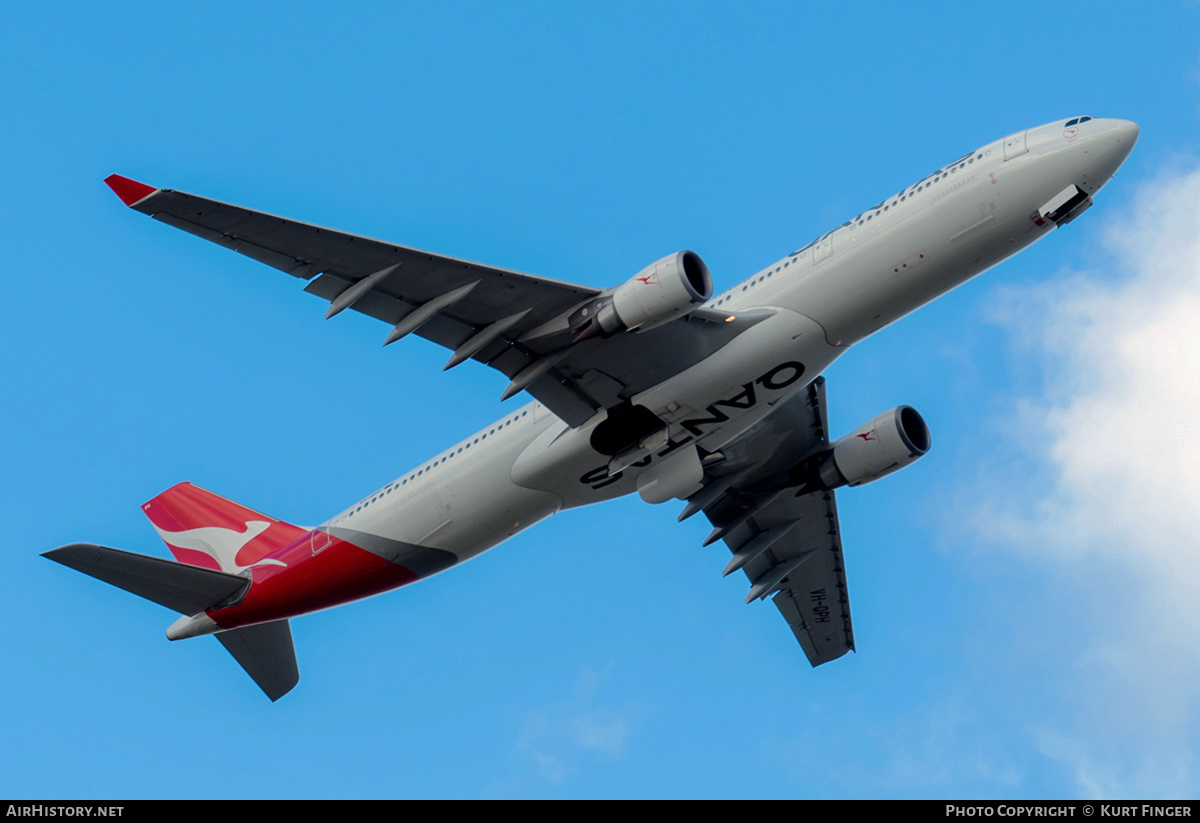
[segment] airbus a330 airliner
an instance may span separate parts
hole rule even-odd
[[[771,596],[814,667],[843,655],[854,645],[834,489],[867,483],[908,465],[928,452],[932,439],[923,418],[907,405],[885,411],[838,440],[828,437],[823,371],[852,345],[1078,217],[1126,159],[1140,132],[1133,122],[1082,116],[1018,132],[961,156],[715,297],[710,273],[699,255],[687,250],[662,258],[615,288],[599,289],[491,267],[304,224],[113,175],[106,182],[127,206],[306,281],[305,290],[328,302],[327,318],[351,308],[388,324],[385,346],[413,333],[452,350],[447,369],[471,359],[499,370],[511,380],[501,399],[528,391],[533,401],[389,483],[314,529],[290,525],[185,482],[144,503],[143,510],[178,562],[90,544],[71,544],[45,556],[179,612],[166,634],[172,640],[214,633],[272,701],[291,690],[299,678],[288,619],[402,586],[466,561],[556,512],[636,492],[649,503],[686,500],[680,519],[702,512],[714,526],[704,545],[723,539],[732,553],[724,573],[743,572],[750,581],[746,602]]]

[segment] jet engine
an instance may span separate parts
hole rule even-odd
[[[825,488],[832,489],[845,485],[856,486],[876,480],[911,464],[928,452],[931,444],[930,431],[920,414],[910,406],[900,406],[878,415],[849,434],[834,442],[829,450],[825,452],[818,468],[819,481]]]
[[[646,331],[689,313],[711,298],[713,285],[709,270],[698,254],[691,251],[680,251],[651,264],[625,283],[615,288],[602,302],[584,307],[571,320],[571,327],[586,325],[584,337],[596,334],[608,336],[620,331]]]

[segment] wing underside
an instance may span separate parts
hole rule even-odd
[[[725,573],[743,571],[752,584],[746,602],[771,596],[814,667],[853,651],[854,645],[844,561],[834,491],[825,490],[798,493],[796,488],[783,485],[786,471],[828,444],[824,378],[818,378],[803,392],[784,402],[770,416],[722,449],[723,460],[701,489],[689,499],[689,510],[702,510],[715,527],[706,542],[724,541],[733,554]]]
[[[511,380],[504,397],[526,390],[572,427],[581,425],[602,409],[612,408],[707,357],[762,318],[744,317],[728,322],[725,314],[701,308],[682,318],[647,331],[579,341],[565,319],[605,293],[600,289],[484,265],[307,224],[168,189],[157,189],[114,175],[105,181],[136,211],[307,281],[305,290],[329,302],[328,318],[348,308],[375,318],[391,327],[385,345],[413,333],[452,351],[447,368],[472,358],[498,370]]]

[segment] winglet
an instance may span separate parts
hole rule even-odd
[[[104,181],[125,204],[131,207],[159,189],[113,173]]]

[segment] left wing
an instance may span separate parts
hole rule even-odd
[[[703,509],[714,528],[705,545],[722,538],[734,554],[724,573],[743,570],[752,583],[746,602],[774,595],[774,601],[814,667],[855,649],[834,491],[828,490],[798,492],[788,471],[828,445],[824,378],[818,378],[803,392],[793,396],[764,419],[721,450],[720,475],[714,475],[690,500],[681,518]]]
[[[305,290],[331,302],[326,318],[350,308],[391,325],[385,345],[413,333],[452,350],[446,369],[472,358],[497,369],[512,379],[502,399],[526,390],[571,426],[580,426],[600,410],[615,406],[707,357],[764,317],[746,314],[728,321],[727,315],[704,308],[646,331],[580,340],[566,321],[608,293],[604,290],[475,263],[311,225],[112,175],[105,182],[133,209],[309,282]]]

